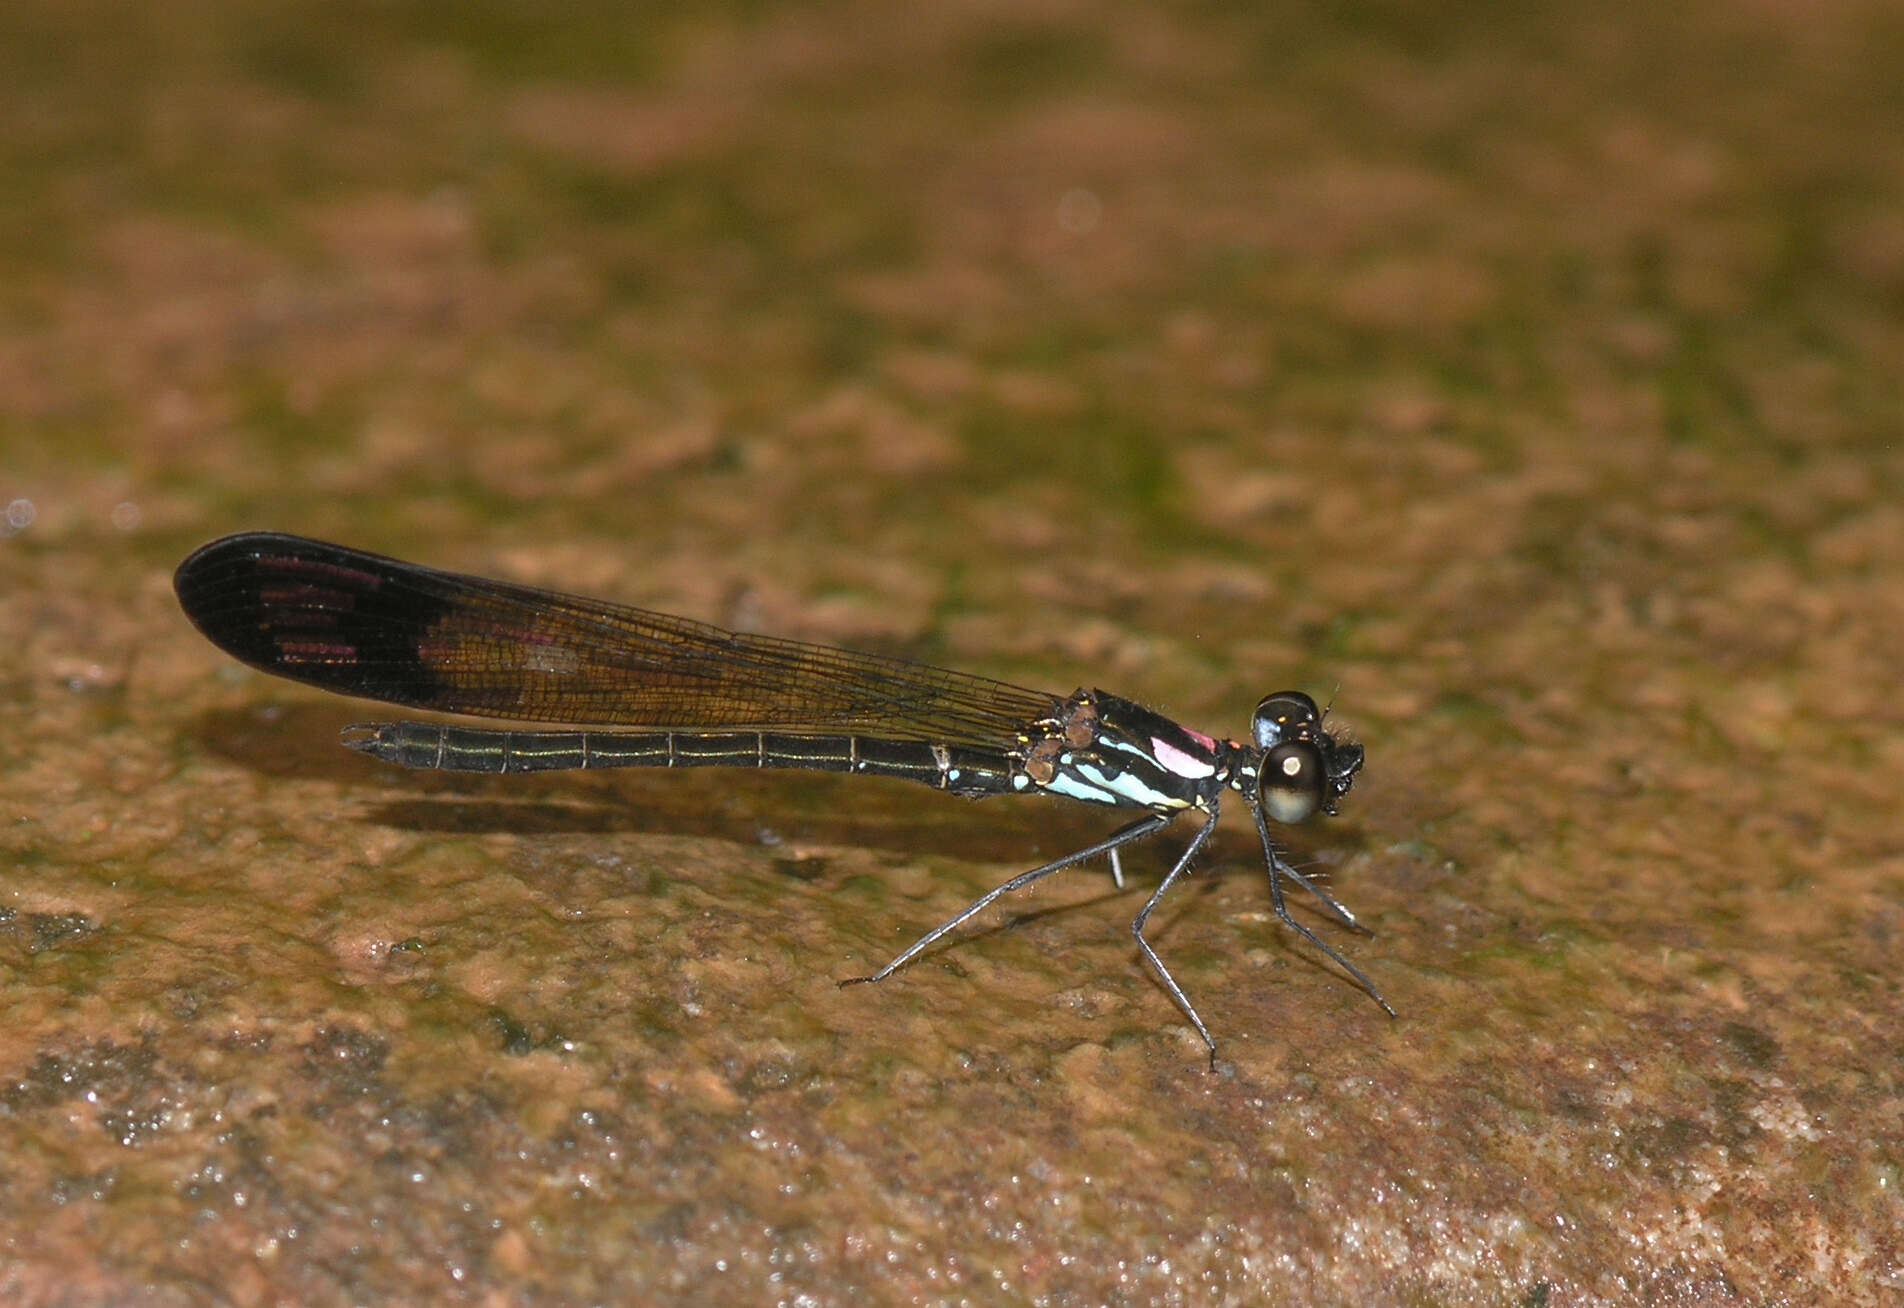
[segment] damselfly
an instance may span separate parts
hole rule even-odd
[[[1330,733],[1313,699],[1295,690],[1271,694],[1256,706],[1249,743],[1212,738],[1096,688],[1061,696],[892,658],[723,629],[689,619],[425,567],[319,541],[275,533],[245,533],[218,539],[194,552],[176,570],[175,588],[185,613],[216,646],[254,668],[329,690],[410,707],[500,719],[604,728],[547,732],[385,721],[348,727],[342,743],[378,759],[413,768],[489,773],[629,767],[732,767],[816,770],[908,779],[960,796],[1053,795],[1143,814],[1104,839],[1004,882],[920,938],[876,972],[844,983],[882,980],[1001,898],[1061,870],[1105,854],[1121,887],[1120,851],[1195,809],[1205,820],[1130,924],[1139,951],[1215,1056],[1216,1041],[1143,932],[1158,905],[1212,838],[1226,792],[1238,792],[1256,820],[1277,917],[1346,971],[1392,1016],[1394,1011],[1362,972],[1288,912],[1284,881],[1306,889],[1339,923],[1359,930],[1355,916],[1282,857],[1269,823],[1295,823],[1336,808],[1363,763],[1363,749]]]

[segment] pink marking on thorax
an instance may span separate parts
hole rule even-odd
[[[1153,737],[1150,742],[1153,756],[1165,769],[1175,775],[1188,779],[1201,779],[1211,776],[1215,771],[1214,765],[1207,760],[1191,755],[1159,738]],[[1190,734],[1214,747],[1215,742],[1192,731]]]
[[[1193,729],[1184,727],[1184,733],[1196,740],[1214,753],[1218,751],[1218,742],[1213,738]]]

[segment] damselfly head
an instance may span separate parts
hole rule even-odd
[[[1336,813],[1336,800],[1347,793],[1352,786],[1354,777],[1364,763],[1364,749],[1360,744],[1338,739],[1325,731],[1322,735],[1322,751],[1328,779],[1325,788],[1324,811],[1331,814]]]
[[[1322,715],[1314,700],[1302,692],[1286,691],[1270,695],[1259,703],[1252,720],[1252,737],[1263,754],[1258,770],[1258,802],[1266,815],[1281,823],[1300,823],[1319,811],[1334,814],[1337,800],[1349,790],[1364,758],[1362,746],[1337,739],[1322,726]]]

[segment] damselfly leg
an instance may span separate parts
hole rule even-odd
[[[874,973],[865,976],[846,978],[838,982],[842,986],[872,983],[884,980],[936,943],[982,912],[999,899],[1031,885],[1047,876],[1103,854],[1110,853],[1161,830],[1175,815],[1154,814],[1127,824],[1105,839],[1062,858],[1020,874],[993,888],[959,913],[918,938],[906,949]]]

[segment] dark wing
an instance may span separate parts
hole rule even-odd
[[[978,676],[820,645],[733,632],[692,620],[533,588],[445,572],[323,542],[278,533],[245,533],[216,540],[194,552],[175,572],[175,588],[186,615],[218,647],[254,668],[336,692],[425,709],[536,722],[650,727],[843,730],[898,738],[993,745],[1012,742],[1029,723],[1055,713],[1059,698]]]

